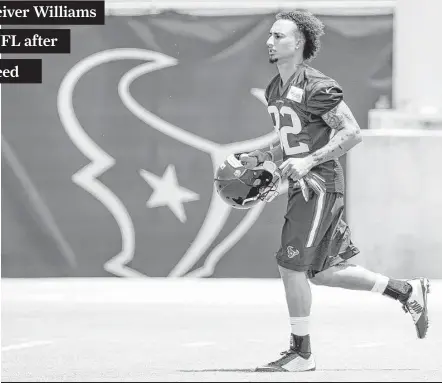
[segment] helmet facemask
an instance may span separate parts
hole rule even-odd
[[[265,202],[271,202],[279,194],[278,190],[280,178],[280,174],[276,165],[270,161],[265,161],[263,164],[252,169],[248,169],[253,176],[251,184],[247,178],[245,173],[240,179],[241,180],[251,187],[250,195],[254,195],[248,199],[245,199],[245,201],[258,199]]]
[[[280,173],[275,163],[266,160],[263,164],[252,169],[248,169],[244,167],[235,155],[230,155],[221,167],[231,167],[227,178],[219,179],[215,179],[215,181],[222,181],[227,188],[223,191],[224,187],[217,190],[224,198],[228,204],[229,199],[234,202],[233,207],[240,208],[249,208],[256,205],[259,201],[270,202],[279,194],[278,190],[280,182]],[[235,190],[231,190],[232,186],[237,189],[243,191],[235,195]]]

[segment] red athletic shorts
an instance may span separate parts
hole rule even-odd
[[[324,191],[318,194],[310,190],[310,200],[306,202],[299,187],[297,188],[290,187],[289,192],[287,210],[281,236],[281,246],[276,255],[277,263],[282,267],[296,271],[305,271],[310,279],[319,272],[344,261],[358,254],[359,250],[352,244],[349,226],[343,221],[344,201],[343,193]]]

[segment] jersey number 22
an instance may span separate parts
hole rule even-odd
[[[296,144],[291,147],[288,141],[288,134],[292,134],[296,135],[300,133],[302,129],[301,121],[298,116],[294,110],[287,106],[283,106],[279,111],[276,106],[272,105],[268,107],[268,112],[272,117],[274,124],[275,129],[279,135],[282,146],[286,155],[294,155],[302,153],[309,152],[309,148],[307,144],[300,142],[296,142]],[[281,126],[281,118],[285,115],[289,115],[293,125]]]

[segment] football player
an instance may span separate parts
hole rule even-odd
[[[349,226],[343,221],[344,199],[344,175],[338,159],[362,140],[359,126],[344,99],[342,88],[336,81],[307,64],[318,52],[324,27],[320,20],[308,12],[280,12],[270,30],[267,44],[270,63],[275,64],[279,73],[270,81],[265,93],[269,113],[279,137],[279,145],[266,152],[256,151],[239,156],[243,165],[250,169],[267,161],[283,161],[280,167],[282,175],[289,179],[288,203],[281,238],[281,246],[276,255],[278,265],[285,289],[291,327],[290,346],[280,359],[258,368],[257,371],[305,371],[314,370],[316,366],[311,347],[309,333],[310,312],[312,300],[309,282],[319,285],[380,293],[401,303],[405,311],[411,314],[419,339],[427,335],[428,323],[427,297],[430,282],[425,277],[406,281],[389,278],[350,263],[349,259],[360,252],[351,241]],[[303,197],[298,182],[311,171],[318,176],[311,181],[316,186],[307,202]]]

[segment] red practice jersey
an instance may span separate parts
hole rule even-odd
[[[343,99],[343,91],[337,82],[319,71],[305,64],[301,64],[283,88],[279,73],[275,76],[267,87],[265,94],[268,105],[268,111],[272,119],[274,127],[279,136],[281,146],[283,150],[283,159],[304,157],[321,148],[329,142],[333,131],[323,120],[321,116],[328,112],[340,103]],[[325,186],[328,191],[344,192],[344,182],[343,171],[339,162],[336,158],[311,169],[323,178]]]

